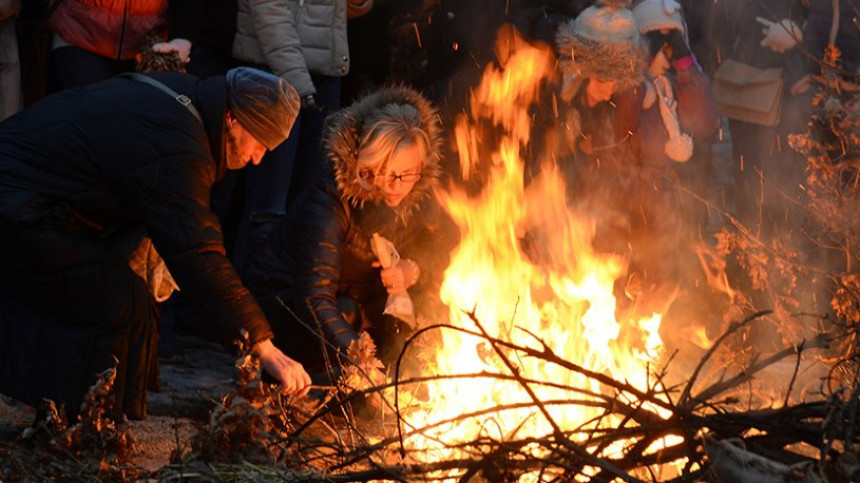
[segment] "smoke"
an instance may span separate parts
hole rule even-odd
[[[760,353],[800,341],[823,329],[820,319],[803,314],[827,314],[836,288],[832,280],[851,270],[855,256],[848,240],[855,240],[854,233],[839,233],[838,227],[822,225],[822,220],[840,218],[822,213],[821,201],[810,196],[809,173],[810,152],[800,153],[788,142],[791,136],[806,133],[816,86],[804,92],[791,90],[809,64],[796,59],[813,51],[807,44],[780,53],[762,46],[762,27],[756,16],[776,21],[791,17],[804,26],[803,12],[799,1],[727,0],[683,2],[691,47],[709,77],[728,58],[782,69],[785,87],[780,125],[768,127],[723,117],[721,131],[708,139],[696,139],[696,152],[688,164],[655,171],[630,169],[628,156],[613,146],[612,129],[601,112],[571,114],[557,93],[562,79],[548,79],[538,105],[534,106],[532,141],[522,149],[527,185],[551,170],[560,173],[567,183],[568,209],[593,222],[595,250],[624,255],[628,272],[615,284],[622,311],[635,316],[652,310],[667,309],[663,334],[669,343],[695,353],[704,348],[733,322],[762,309],[774,312],[740,338]],[[467,99],[493,50],[485,40],[459,43],[457,58],[463,61],[450,76],[444,90],[455,117],[467,108]],[[536,263],[572,263],[572,260],[557,260],[542,231],[552,231],[552,226],[522,230],[521,246],[527,257]],[[478,185],[487,178],[475,171],[469,183]],[[526,41],[536,41],[534,32],[520,31]],[[464,47],[481,45],[479,57]],[[543,22],[559,22],[553,15],[543,15]],[[828,248],[835,236],[840,249]],[[575,154],[582,149],[590,150],[589,157]],[[486,160],[475,168],[489,169]],[[468,2],[472,9],[482,2]]]

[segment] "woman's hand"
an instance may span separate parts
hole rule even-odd
[[[280,381],[284,391],[288,393],[303,396],[309,392],[311,381],[310,377],[301,364],[287,356],[272,343],[271,339],[267,339],[255,345],[254,350],[260,358],[264,370],[270,375]]]
[[[153,52],[160,53],[165,53],[176,52],[183,63],[190,63],[190,55],[192,44],[189,40],[181,38],[176,38],[166,42],[160,42],[153,44],[152,48]]]
[[[796,82],[791,86],[790,92],[792,96],[797,96],[805,93],[810,90],[813,86],[813,80],[811,75],[807,74]]]
[[[416,283],[420,275],[420,269],[418,265],[415,261],[408,259],[401,259],[395,266],[381,269],[380,274],[382,282],[389,295],[396,295],[404,293],[412,286]],[[381,267],[378,261],[373,263],[373,267]]]

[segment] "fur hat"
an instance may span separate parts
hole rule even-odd
[[[601,0],[581,13],[573,20],[560,25],[556,34],[556,43],[561,59],[561,67],[566,74],[571,73],[583,78],[595,77],[604,80],[615,80],[621,88],[627,88],[640,82],[644,71],[647,65],[646,54],[640,41],[640,35],[631,10],[627,8],[628,2],[621,0]]]
[[[639,0],[633,4],[632,11],[640,32],[644,34],[651,31],[662,30],[679,30],[683,32],[685,29],[681,6],[676,0]]]
[[[627,7],[629,3],[621,0],[610,1],[604,0],[596,3],[579,14],[574,20],[574,33],[580,38],[595,42],[620,43],[638,43],[638,36],[635,19],[631,10]]]

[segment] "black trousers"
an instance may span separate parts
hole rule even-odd
[[[157,334],[159,310],[144,281],[129,268],[127,251],[142,235],[142,231],[121,233],[106,238],[86,229],[65,230],[58,228],[30,227],[24,228],[3,224],[0,233],[0,381],[0,392],[37,407],[45,397],[64,405],[70,418],[75,416],[88,389],[94,383],[96,374],[116,364],[117,372],[113,394],[116,414],[122,412],[135,420],[146,416],[146,389],[157,384]]]

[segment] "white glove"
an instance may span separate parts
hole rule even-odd
[[[756,17],[756,20],[764,27],[762,31],[764,38],[761,42],[761,46],[771,48],[774,52],[781,53],[794,48],[802,39],[802,33],[799,27],[790,19],[783,19],[778,22],[774,22],[761,17]]]

